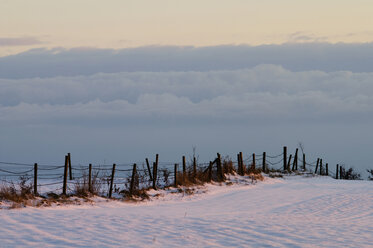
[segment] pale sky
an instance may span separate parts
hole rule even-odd
[[[311,1],[299,0],[192,0],[185,1],[175,0],[138,0],[134,1],[120,0],[103,1],[99,0],[66,0],[62,1],[52,0],[0,0],[0,56],[12,54],[38,47],[63,47],[67,48],[76,47],[118,48],[135,47],[149,45],[176,45],[211,46],[225,44],[246,44],[250,45],[273,44],[279,44],[289,42],[331,42],[360,43],[373,41],[373,0],[315,0]]]

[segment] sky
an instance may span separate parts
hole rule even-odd
[[[0,4],[0,137],[0,161],[52,163],[62,163],[64,154],[72,152],[74,162],[79,164],[141,161],[158,153],[162,161],[179,161],[182,155],[190,155],[195,146],[202,162],[210,160],[219,152],[234,158],[240,150],[246,154],[266,152],[273,155],[280,154],[285,144],[293,152],[301,141],[310,160],[321,157],[333,166],[337,163],[355,167],[361,172],[372,167],[370,155],[373,142],[371,127],[373,123],[373,31],[372,2],[360,0],[295,1],[291,0],[233,1],[163,1],[90,1],[3,0]]]

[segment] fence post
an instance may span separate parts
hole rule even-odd
[[[178,164],[175,163],[174,166],[174,176],[175,174],[174,181],[174,187],[177,187],[177,182],[178,184],[177,179],[177,173],[178,175],[177,168],[178,170],[177,166],[178,168]]]
[[[296,148],[296,151],[294,157],[292,170],[295,171],[293,170],[298,170],[298,148]]]
[[[112,196],[113,185],[114,179],[115,170],[116,164],[113,164],[111,178],[110,186],[109,190],[109,194],[108,197],[111,198]]]
[[[150,179],[150,181],[153,181],[152,175],[149,163],[148,158],[146,158],[146,162],[147,166]]]
[[[92,192],[92,179],[91,181],[92,175],[92,164],[89,164],[89,168],[88,183],[88,189],[91,194]]]
[[[34,165],[34,195],[36,196],[38,195],[37,188],[37,173],[38,165],[36,162]]]
[[[183,182],[185,182],[186,176],[186,160],[185,156],[182,156],[182,163],[183,169],[182,167],[183,171],[183,175],[182,173],[183,177]]]
[[[317,172],[318,167],[319,165],[319,161],[320,159],[318,157],[317,162],[314,174],[318,173]]]
[[[64,171],[63,184],[63,190],[62,194],[65,195],[66,195],[67,184],[67,180],[68,166],[68,157],[66,154],[65,159]]]
[[[153,189],[157,190],[156,189],[156,185],[157,175],[157,165],[155,161],[153,164]]]
[[[238,152],[237,156],[238,170],[238,174],[241,175],[242,175],[241,172],[241,166],[240,155]]]
[[[197,169],[196,166],[197,168],[196,161],[196,157],[193,157],[193,178],[194,182],[196,182],[197,170]]]
[[[256,166],[255,152],[254,154],[253,152],[252,157],[253,160],[252,167],[251,169],[255,170]]]
[[[158,160],[159,156],[160,155],[156,154],[156,161],[155,161],[158,168]]]
[[[322,169],[323,171],[322,164],[323,166],[322,162],[322,159],[320,159],[320,173],[318,174],[322,175]]]
[[[262,166],[262,170],[265,174],[267,170],[266,169],[266,152],[263,152]]]
[[[136,167],[136,162],[133,166],[132,175],[130,185],[130,196],[134,195],[133,194],[134,184],[135,176],[137,172]]]
[[[338,179],[339,168],[339,164],[337,164],[336,167],[336,179]]]
[[[73,180],[72,171],[71,159],[71,155],[72,154],[68,153],[68,157],[69,169],[69,174],[70,180]]]
[[[284,171],[287,170],[287,148],[285,145],[283,148],[283,167]]]
[[[342,166],[339,166],[340,171],[339,178],[342,179],[343,179],[344,175],[343,174],[343,170]]]
[[[211,182],[212,178],[212,169],[213,163],[211,160],[209,164],[208,181]]]
[[[306,171],[306,156],[304,152],[303,155],[303,170]]]
[[[221,163],[221,157],[219,153],[217,153],[217,172],[219,180],[222,181],[224,180],[224,174],[223,169]]]
[[[292,155],[291,153],[288,160],[287,169],[290,173],[290,167],[292,156]]]
[[[243,160],[243,155],[241,151],[239,154],[240,155],[240,159],[241,171],[241,175],[244,176],[245,172]]]

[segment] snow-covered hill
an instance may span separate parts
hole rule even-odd
[[[373,241],[373,183],[368,181],[353,181],[335,180],[328,177],[311,177],[293,176],[282,179],[267,179],[254,185],[248,184],[234,184],[230,186],[210,185],[200,191],[207,191],[201,194],[187,195],[169,193],[164,196],[153,197],[151,201],[135,203],[112,201],[108,202],[98,199],[94,205],[87,204],[79,206],[64,206],[44,208],[29,208],[0,211],[0,247],[208,247],[372,247]]]

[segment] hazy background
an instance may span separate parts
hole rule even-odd
[[[201,161],[211,161],[218,151],[235,159],[237,152],[242,151],[247,156],[252,153],[280,154],[285,144],[292,153],[301,141],[310,163],[320,156],[334,169],[336,163],[353,166],[361,172],[372,167],[373,125],[373,24],[371,1],[314,1],[310,3],[290,0],[276,1],[117,1],[67,1],[61,2],[40,0],[33,1],[5,0],[0,3],[0,161],[35,163],[62,163],[66,152],[71,152],[74,164],[136,162],[159,153],[161,161],[180,161],[182,155],[190,155],[195,145]]]

